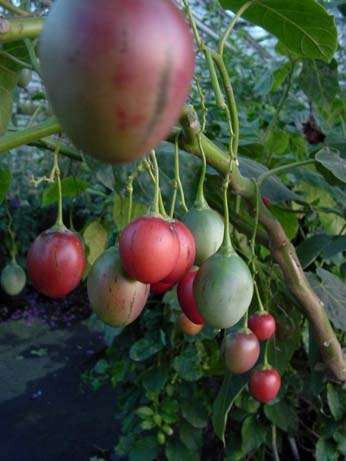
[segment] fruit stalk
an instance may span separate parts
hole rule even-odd
[[[311,287],[300,264],[296,251],[286,235],[284,230],[278,221],[262,203],[259,203],[259,220],[266,230],[269,238],[269,242],[272,255],[281,268],[285,279],[290,290],[298,300],[302,309],[310,321],[325,364],[335,377],[341,381],[346,381],[346,361],[340,344],[330,323],[322,302]],[[199,130],[196,126],[196,114],[192,106],[186,106],[180,121],[183,129],[183,135],[179,139],[181,148],[201,158],[199,144]],[[252,180],[242,176],[237,165],[234,165],[230,178],[230,187],[237,194],[245,198],[252,210],[256,204],[256,188]],[[208,164],[224,175],[229,171],[229,158],[223,151],[204,135],[202,134],[200,138]]]
[[[14,5],[8,0],[0,0],[0,6],[1,6],[6,10],[10,12],[19,16],[29,16],[30,14],[30,13]]]

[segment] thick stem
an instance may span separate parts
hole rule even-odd
[[[231,241],[230,235],[229,216],[228,197],[229,179],[230,175],[228,174],[227,174],[224,180],[223,187],[223,194],[224,212],[224,236],[222,245],[221,249],[223,253],[227,255],[231,254],[234,250]]]
[[[199,149],[201,154],[202,162],[202,169],[199,181],[196,198],[195,203],[196,207],[202,208],[208,206],[204,195],[204,186],[206,174],[207,164],[206,158],[204,152],[204,151],[201,140],[201,136],[199,133],[198,137],[198,141],[197,139]]]
[[[311,287],[301,266],[294,247],[290,242],[279,222],[262,203],[260,203],[259,214],[259,220],[266,230],[269,238],[271,253],[281,268],[288,287],[298,300],[302,309],[309,319],[313,327],[316,340],[318,342],[322,357],[326,365],[336,378],[342,381],[346,381],[346,361],[340,344],[334,332],[322,303]],[[181,148],[197,156],[201,157],[197,136],[193,128],[196,124],[196,116],[190,113],[192,108],[186,107],[181,119],[184,136],[180,136]],[[229,159],[224,152],[205,136],[201,134],[201,142],[207,159],[207,163],[224,175],[229,171]],[[236,164],[230,177],[230,186],[235,193],[244,197],[253,209],[256,199],[256,189],[253,181],[242,176]],[[191,120],[194,126],[189,125]]]
[[[11,132],[5,135],[0,138],[0,155],[6,153],[10,150],[17,147],[37,141],[50,135],[60,133],[61,129],[59,124],[56,118],[52,117],[44,122],[29,128],[24,129],[19,131]]]
[[[35,38],[39,36],[42,31],[43,27],[43,18],[33,17],[28,17],[29,18],[3,19],[0,18],[0,43],[4,43],[16,41],[26,38]]]

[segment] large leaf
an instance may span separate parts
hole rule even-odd
[[[62,192],[63,197],[73,198],[78,196],[84,192],[87,188],[89,184],[85,181],[74,177],[68,177],[61,180]],[[47,206],[57,202],[58,200],[58,186],[57,182],[52,183],[43,191],[42,200],[42,205]]]
[[[241,431],[242,437],[242,450],[245,455],[250,452],[258,449],[264,442],[266,438],[266,431],[265,427],[261,424],[260,420],[257,420],[255,414],[246,418],[243,423]]]
[[[337,387],[331,383],[327,383],[327,395],[328,405],[331,412],[335,420],[341,420],[346,413],[346,391],[339,386]]]
[[[328,271],[318,267],[317,272],[317,276],[312,273],[308,273],[308,278],[313,288],[321,299],[327,312],[328,316],[336,328],[346,331],[346,311],[345,307],[346,291],[346,284],[342,282],[339,278]]]
[[[228,416],[235,400],[247,384],[248,380],[248,375],[232,375],[228,373],[225,377],[216,399],[213,404],[212,417],[212,422],[215,434],[225,443],[225,432]]]
[[[10,170],[4,169],[0,169],[0,203],[2,203],[6,196],[11,184],[11,174]]]
[[[2,135],[6,130],[11,118],[12,110],[12,106],[13,100],[12,91],[15,87],[17,83],[18,77],[18,73],[10,68],[8,64],[8,60],[0,55],[0,135]]]
[[[304,240],[297,248],[297,253],[303,268],[304,269],[314,262],[320,255],[325,247],[330,243],[332,237],[326,234],[318,234]]]
[[[135,442],[132,447],[129,453],[129,461],[154,461],[157,457],[159,449],[155,437],[151,436],[146,437],[142,437]]]
[[[338,152],[333,151],[328,148],[324,148],[316,154],[315,160],[324,166],[323,167],[332,173],[336,178],[345,183],[346,183],[346,159],[342,158]]]
[[[296,430],[298,426],[298,417],[295,410],[293,406],[283,400],[273,405],[264,405],[264,412],[267,418],[275,425],[281,429],[286,432],[292,432]]]
[[[301,88],[308,97],[312,101],[319,105],[329,105],[335,96],[339,88],[337,66],[337,62],[333,59],[329,64],[320,60],[315,61],[305,60],[302,69],[299,79]]]
[[[337,45],[337,31],[335,25],[334,18],[327,13],[325,9],[314,0],[291,0],[287,1],[277,0],[254,1],[253,5],[249,7],[243,15],[248,20],[262,27],[273,34],[288,48],[301,57],[312,59],[320,59],[329,61],[335,53]],[[231,9],[236,13],[247,0],[221,0],[220,3],[226,9]]]
[[[292,240],[296,235],[298,231],[299,225],[298,219],[295,214],[289,211],[286,211],[279,207],[275,205],[271,205],[270,210],[275,217],[276,217],[283,227],[289,239]]]
[[[128,197],[122,196],[115,192],[114,194],[113,215],[113,220],[116,226],[118,231],[121,231],[128,223],[128,213],[130,201]],[[137,202],[133,202],[132,205],[131,219],[133,220],[139,216],[146,214],[148,210],[148,206]]]
[[[87,255],[88,267],[92,266],[96,259],[103,253],[106,248],[108,237],[107,231],[100,222],[99,220],[94,220],[89,222],[83,231],[82,235],[85,243],[88,250]]]

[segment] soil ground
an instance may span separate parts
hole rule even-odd
[[[111,387],[104,387],[95,393],[83,384],[81,378],[82,372],[90,368],[93,363],[95,355],[105,347],[102,337],[95,331],[91,330],[87,322],[82,318],[88,316],[89,312],[82,312],[80,306],[77,311],[66,305],[63,313],[55,312],[54,317],[52,305],[48,300],[44,300],[46,316],[40,315],[43,303],[35,302],[34,308],[29,301],[31,294],[27,293],[23,298],[27,307],[20,312],[17,307],[7,308],[0,327],[0,434],[1,451],[0,459],[6,461],[88,461],[93,457],[104,459],[115,459],[112,453],[118,430],[114,417],[115,410],[112,403],[116,398],[114,391]],[[0,298],[0,308],[4,314],[4,300]]]

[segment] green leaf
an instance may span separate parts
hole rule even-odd
[[[63,197],[73,198],[78,196],[82,194],[86,190],[88,186],[88,182],[74,177],[68,177],[61,180],[62,192]],[[58,202],[58,185],[56,181],[54,183],[49,185],[43,192],[42,197],[42,205],[47,206],[52,204]]]
[[[127,226],[128,222],[129,198],[120,196],[119,194],[115,192],[114,195],[113,216],[113,220],[119,232]],[[132,207],[132,211],[131,218],[132,220],[142,215],[146,214],[148,210],[148,206],[137,202],[133,202]]]
[[[153,416],[154,415],[154,411],[150,407],[146,406],[141,406],[143,407],[139,407],[136,411],[136,414],[141,418],[145,419]]]
[[[212,422],[215,433],[225,445],[225,432],[228,416],[235,400],[245,387],[248,381],[248,375],[232,375],[227,373],[215,401],[214,401],[212,413]]]
[[[134,343],[131,348],[129,354],[131,359],[135,361],[143,361],[154,355],[161,350],[162,350],[163,346],[162,342],[156,338],[152,338],[143,338]]]
[[[109,367],[110,367],[108,362],[106,360],[102,359],[97,362],[94,368],[95,373],[100,374],[104,374],[108,371]]]
[[[194,451],[199,450],[202,446],[202,431],[185,422],[179,424],[179,434],[180,438],[183,443],[189,450]]]
[[[166,365],[161,365],[160,367],[156,367],[147,371],[143,376],[142,379],[143,384],[146,390],[151,392],[155,392],[159,393],[163,389],[166,384],[169,377],[169,367]]]
[[[346,311],[345,307],[346,291],[346,284],[342,282],[339,278],[328,271],[318,267],[317,272],[317,276],[312,273],[307,273],[308,278],[313,288],[323,302],[329,318],[333,323],[336,328],[346,331]]]
[[[334,443],[331,441],[327,440],[324,438],[320,438],[317,443],[316,446],[315,455],[316,461],[337,461],[339,457],[337,450]]]
[[[331,237],[329,242],[323,249],[323,257],[326,258],[331,258],[341,252],[345,251],[346,249],[346,235],[341,236]]]
[[[99,220],[93,220],[87,224],[82,233],[83,238],[87,249],[87,259],[89,266],[92,266],[98,257],[105,251],[108,239],[108,235],[106,229],[102,225]]]
[[[129,461],[153,461],[156,459],[159,449],[155,437],[151,436],[147,437],[140,436],[142,437],[134,443],[129,453]]]
[[[301,88],[311,101],[315,102],[318,106],[329,106],[339,89],[338,78],[337,63],[334,59],[329,63],[318,60],[317,61],[305,60],[300,74],[299,81]]]
[[[298,231],[299,227],[299,223],[295,213],[290,212],[282,209],[275,205],[271,205],[270,208],[271,213],[276,217],[283,227],[289,239],[292,240],[296,235]]]
[[[338,431],[333,434],[333,437],[334,439],[337,443],[337,447],[339,452],[346,456],[346,427],[341,427]]]
[[[271,422],[279,428],[286,432],[293,432],[297,430],[298,426],[298,418],[295,410],[291,403],[288,403],[282,400],[277,403],[273,405],[264,405],[264,412],[266,416],[269,420]]]
[[[175,357],[173,363],[173,367],[180,377],[186,381],[196,381],[203,376],[203,372],[200,364],[198,359],[198,355],[196,349],[192,345],[184,350],[180,356]]]
[[[0,135],[4,134],[10,121],[12,113],[12,108],[13,98],[12,91],[16,86],[18,79],[18,73],[10,68],[7,58],[0,56]]]
[[[276,129],[276,130],[270,132],[266,140],[265,146],[268,151],[269,152],[275,155],[280,155],[284,153],[287,149],[289,145],[289,138],[290,140],[289,134],[285,131],[280,129]]]
[[[199,461],[200,459],[199,454],[190,450],[183,445],[179,440],[170,440],[167,445],[165,449],[165,454],[168,461]]]
[[[266,436],[266,429],[256,417],[257,416],[249,416],[243,422],[241,431],[242,437],[242,450],[244,454],[246,454],[252,451],[256,450],[264,443]]]
[[[324,234],[318,234],[308,238],[301,243],[297,248],[297,253],[300,261],[303,268],[304,269],[314,262],[321,254],[324,248],[328,246],[332,239],[330,235]]]
[[[272,92],[276,92],[281,86],[284,82],[289,73],[290,73],[292,66],[290,62],[285,62],[285,63],[276,69],[273,73],[273,77],[271,90]]]
[[[316,161],[318,162],[338,179],[346,184],[346,159],[342,158],[339,152],[332,151],[328,148],[324,148],[318,152],[315,157]]]
[[[0,169],[0,204],[3,202],[6,197],[6,196],[11,184],[11,174],[10,170],[6,169]]]
[[[198,429],[202,429],[207,426],[208,418],[208,414],[205,408],[198,399],[191,399],[189,401],[185,400],[181,402],[181,410],[184,417],[192,426]]]
[[[336,421],[341,420],[346,413],[346,391],[339,386],[337,387],[330,383],[327,383],[327,399],[329,408],[333,416]]]
[[[311,59],[321,59],[328,61],[332,58],[336,50],[337,44],[337,33],[334,18],[327,13],[325,9],[314,0],[291,0],[286,2],[279,0],[265,0],[260,2],[256,2],[246,10],[242,16],[257,25],[261,26],[275,36],[288,48],[299,56]],[[220,0],[221,5],[225,8],[237,12],[247,0]]]

